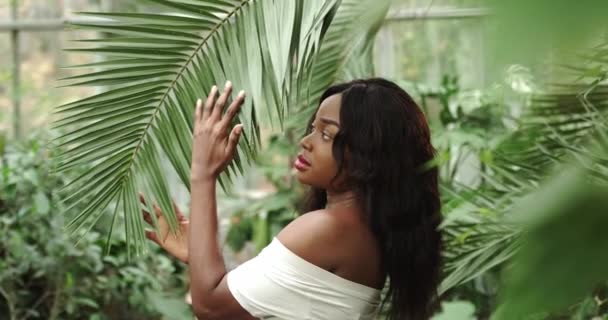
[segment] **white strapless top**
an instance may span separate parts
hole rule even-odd
[[[282,244],[275,236],[271,243],[256,256],[228,273],[227,282],[230,291],[242,307],[255,317],[262,319],[297,320],[366,320],[373,319],[377,314],[380,302],[380,290],[348,280],[315,265],[298,256]]]

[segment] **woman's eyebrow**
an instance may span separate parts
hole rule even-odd
[[[321,121],[326,124],[331,124],[337,126],[339,128],[340,126],[338,122],[334,120],[327,118],[323,117],[319,119],[321,120]]]

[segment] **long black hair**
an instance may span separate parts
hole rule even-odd
[[[437,293],[441,269],[441,253],[442,247],[441,234],[438,228],[441,218],[437,167],[422,167],[436,155],[431,143],[430,130],[424,114],[410,96],[395,83],[381,78],[373,78],[334,85],[326,90],[321,97],[319,104],[329,96],[341,93],[340,130],[334,139],[333,154],[339,169],[335,179],[343,170],[346,174],[346,181],[352,189],[363,211],[365,220],[381,246],[383,267],[388,279],[388,289],[379,309],[389,304],[388,319],[397,320],[406,319],[410,320],[428,319],[437,307],[439,301]],[[324,208],[327,202],[325,190],[312,187],[303,202],[302,213]],[[314,119],[314,114],[309,123],[308,128]]]

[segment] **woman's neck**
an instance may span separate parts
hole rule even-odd
[[[356,207],[357,203],[356,198],[354,192],[350,191],[342,192],[334,192],[327,190],[326,193],[327,197],[327,201],[326,208],[331,209],[351,207]]]

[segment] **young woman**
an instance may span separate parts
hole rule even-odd
[[[299,181],[311,187],[303,214],[287,226],[257,256],[229,272],[225,267],[217,237],[216,194],[216,179],[233,157],[242,126],[237,124],[228,134],[229,125],[245,98],[242,90],[224,114],[223,110],[232,88],[229,81],[216,102],[217,90],[214,86],[204,104],[199,100],[196,107],[191,181],[191,211],[189,221],[176,209],[182,225],[183,238],[167,237],[167,226],[156,206],[163,241],[152,231],[147,231],[147,237],[156,242],[174,256],[189,264],[193,311],[199,319],[372,319],[387,305],[390,319],[428,319],[436,306],[440,267],[441,234],[438,229],[441,219],[437,168],[424,166],[434,155],[429,129],[424,115],[409,95],[393,82],[377,78],[335,85],[326,90],[300,144],[301,149],[294,163]],[[380,292],[386,281],[388,286],[386,298],[381,302]],[[144,212],[146,221],[151,222],[149,214]]]

